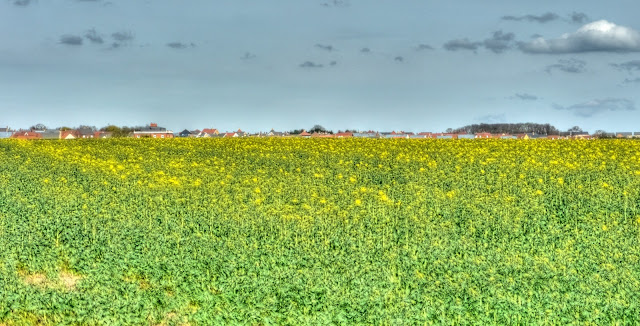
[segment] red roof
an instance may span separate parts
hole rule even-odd
[[[15,132],[11,137],[11,138],[18,139],[40,139],[42,138],[42,134],[34,132],[28,131],[17,131],[19,132]]]
[[[326,133],[322,133],[314,132],[315,133],[311,134],[311,137],[316,138],[334,138],[335,136],[336,135]]]
[[[78,132],[75,130],[64,130],[66,131],[61,131],[60,138],[61,139],[65,139],[69,136],[71,135],[74,138],[78,138],[79,136]]]
[[[206,128],[202,130],[202,133],[205,134],[219,134],[218,130],[216,129],[210,128]]]
[[[298,135],[303,136],[311,136],[311,134],[307,133],[309,132],[304,131]]]

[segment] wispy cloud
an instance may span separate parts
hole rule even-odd
[[[404,62],[405,58],[404,60],[404,57],[400,56],[396,56],[394,59],[394,61],[399,62]]]
[[[640,60],[631,60],[633,61],[629,61],[617,64],[613,63],[610,65],[617,69],[622,71],[626,71],[630,73],[634,71],[640,71]]]
[[[318,64],[311,61],[306,61],[299,65],[299,67],[304,68],[322,68],[323,66],[322,64]]]
[[[79,46],[83,44],[83,38],[79,36],[73,35],[64,35],[60,37],[60,43],[63,44],[68,45]]]
[[[478,49],[483,47],[488,50],[492,51],[494,53],[501,53],[514,47],[515,43],[515,34],[510,32],[506,33],[500,30],[501,31],[495,31],[490,38],[488,38],[481,42],[475,41],[470,41],[468,38],[456,39],[446,42],[443,46],[443,48],[449,51],[455,51],[464,50],[477,52]]]
[[[477,51],[477,49],[483,44],[480,42],[473,42],[471,41],[467,38],[462,38],[464,39],[459,39],[451,40],[447,42],[443,45],[443,48],[449,51],[457,51],[462,50]]]
[[[315,46],[316,48],[330,52],[335,50],[333,46],[331,45],[316,44]]]
[[[495,53],[501,53],[513,47],[515,39],[515,33],[505,33],[502,31],[496,31],[491,38],[485,39],[483,42],[484,47],[489,50]]]
[[[416,50],[418,51],[433,50],[435,48],[427,44],[420,44],[416,46]]]
[[[21,6],[24,7],[29,5],[34,2],[32,1],[34,0],[14,0],[13,3],[13,5],[17,6]]]
[[[502,20],[511,21],[523,21],[530,22],[545,23],[553,21],[560,19],[560,17],[557,13],[548,12],[540,15],[536,15],[530,14],[519,16],[508,15],[502,17]]]
[[[102,44],[105,42],[104,41],[101,35],[99,35],[95,29],[91,29],[85,33],[84,37],[93,43],[98,44]]]
[[[490,114],[488,115],[480,116],[476,118],[477,121],[485,123],[498,123],[505,122],[506,118],[505,114]]]
[[[350,5],[349,1],[345,0],[333,0],[331,1],[325,2],[321,4],[322,6],[327,7],[347,7]]]
[[[636,110],[635,103],[629,99],[621,98],[605,98],[603,99],[595,99],[590,101],[572,105],[570,106],[563,106],[555,104],[552,106],[557,110],[564,110],[573,112],[576,116],[585,117],[591,117],[604,112],[623,111],[632,111]]]
[[[515,95],[510,97],[510,99],[513,99],[527,101],[535,101],[539,99],[539,97],[538,96],[526,93],[516,93]]]
[[[360,51],[360,53],[364,53],[366,54],[371,53],[371,52],[370,48],[366,47],[362,48]]]
[[[240,58],[243,60],[250,60],[256,58],[256,55],[252,53],[248,52],[244,52],[246,53]]]
[[[635,52],[640,51],[640,33],[633,29],[611,23],[605,20],[601,20],[584,25],[574,33],[566,34],[556,39],[547,39],[540,37],[530,42],[520,43],[519,47],[524,53],[541,54],[559,54],[572,53],[595,52]]]
[[[546,72],[550,73],[554,70],[558,70],[569,73],[582,73],[586,71],[586,62],[584,61],[573,58],[568,59],[564,59],[560,60],[556,64],[548,65],[545,69]]]
[[[635,77],[637,78],[626,78],[623,82],[623,84],[633,84],[640,83],[640,77]]]
[[[132,32],[128,31],[122,31],[120,32],[116,32],[111,34],[112,38],[117,41],[122,42],[128,42],[134,39],[135,37]]]
[[[176,42],[169,42],[171,43],[167,43],[166,46],[175,49],[185,49],[191,47],[195,47],[195,45],[194,43],[186,44],[188,43]]]
[[[573,12],[573,13],[569,15],[569,17],[572,23],[580,24],[584,24],[588,22],[590,19],[585,13],[577,12]]]

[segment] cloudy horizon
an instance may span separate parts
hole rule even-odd
[[[0,48],[0,125],[22,129],[40,122],[50,127],[90,124],[99,127],[109,124],[132,126],[155,122],[174,130],[212,128],[223,130],[291,130],[320,124],[329,129],[362,129],[424,131],[438,131],[475,123],[510,122],[549,123],[563,130],[576,125],[586,130],[637,131],[640,78],[640,28],[633,14],[640,4],[625,0],[612,4],[545,0],[528,4],[497,0],[452,0],[446,6],[411,0],[401,3],[385,0],[373,3],[362,0],[282,0],[276,3],[254,3],[247,0],[190,1],[188,5],[166,0],[141,1],[61,0],[0,0],[0,31],[4,43]]]

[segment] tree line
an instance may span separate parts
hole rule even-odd
[[[450,128],[446,131],[456,133],[464,133],[473,134],[485,132],[495,134],[509,134],[530,133],[550,135],[558,135],[562,132],[550,124],[526,123],[482,123],[480,124],[473,124],[454,129]],[[572,129],[578,129],[582,131],[579,127],[573,127]]]

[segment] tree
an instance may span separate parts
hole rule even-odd
[[[570,128],[567,131],[571,133],[582,132],[584,131],[578,126],[574,126]]]
[[[88,129],[95,132],[96,130],[97,132],[97,128],[95,126],[81,125],[77,128],[80,129]]]
[[[322,126],[317,124],[316,124],[307,132],[312,133],[316,133],[314,132],[320,133],[324,133],[328,131]]]
[[[130,127],[125,127],[127,126],[120,127],[113,125],[108,125],[108,126],[101,128],[100,127],[100,131],[110,132],[112,133],[112,137],[116,138],[127,137],[131,134],[130,133],[134,131],[134,128]]]
[[[46,131],[48,127],[41,123],[39,123],[35,125],[30,127],[30,130],[35,131]]]
[[[532,133],[544,135],[557,135],[560,133],[558,129],[548,124],[526,123],[496,123],[492,124],[484,123],[479,124],[474,124],[465,126],[454,130],[455,133],[476,133],[485,132],[497,134],[504,134]]]
[[[72,128],[66,126],[62,126],[58,128],[57,129],[57,130],[64,131],[72,130]]]
[[[594,132],[594,136],[598,138],[613,138],[613,135],[609,133],[604,130],[597,130]]]

